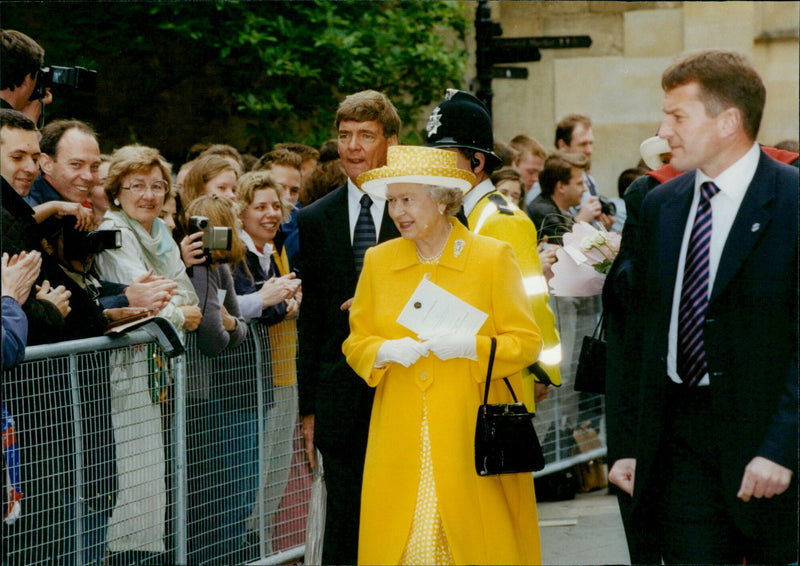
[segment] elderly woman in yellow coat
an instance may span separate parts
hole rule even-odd
[[[478,477],[474,465],[474,436],[477,411],[482,400],[492,336],[498,340],[492,379],[508,377],[516,392],[521,393],[520,370],[535,361],[543,344],[524,290],[522,276],[510,245],[471,233],[453,217],[474,178],[471,173],[457,169],[455,153],[431,148],[398,146],[388,149],[388,166],[361,174],[357,182],[366,193],[386,197],[389,213],[403,237],[368,249],[350,313],[351,334],[342,346],[349,365],[375,390],[362,492],[358,564],[539,564],[540,547],[533,479],[530,473]],[[398,317],[423,278],[489,316],[476,334],[457,330],[437,334],[423,330],[418,335],[399,323]],[[501,380],[490,391],[490,403],[514,402]]]

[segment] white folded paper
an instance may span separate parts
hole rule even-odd
[[[426,337],[448,334],[475,335],[487,319],[488,315],[428,280],[423,278],[398,317],[397,322],[418,335],[428,336]]]

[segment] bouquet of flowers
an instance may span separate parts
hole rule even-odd
[[[562,236],[563,246],[556,251],[557,260],[552,266],[553,276],[549,283],[552,293],[557,296],[587,297],[601,294],[605,278],[620,248],[621,237],[620,233],[600,231],[586,222],[578,222],[573,227],[572,231]]]

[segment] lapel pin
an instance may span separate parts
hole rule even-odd
[[[760,224],[757,222],[751,226],[751,232],[755,232],[759,230],[760,228]]]
[[[454,257],[457,258],[459,257],[465,246],[465,241],[462,239],[457,239],[454,243]]]

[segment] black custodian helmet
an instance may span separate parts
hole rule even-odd
[[[446,99],[434,109],[428,120],[426,146],[440,148],[463,148],[470,149],[486,154],[486,169],[489,173],[502,165],[502,161],[494,152],[494,142],[491,117],[485,105],[477,98],[467,92],[448,88]]]

